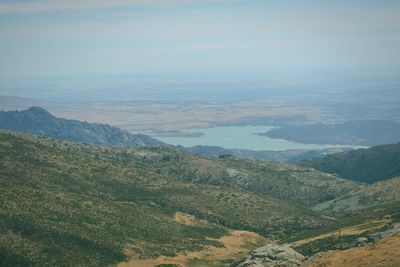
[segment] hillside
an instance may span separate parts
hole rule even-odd
[[[4,132],[0,132],[0,233],[0,258],[2,263],[12,266],[21,265],[68,265],[101,266],[118,263],[132,258],[153,259],[162,255],[169,257],[203,250],[208,247],[227,247],[223,241],[235,234],[231,229],[252,231],[248,234],[254,237],[255,232],[267,238],[281,238],[332,223],[332,219],[324,218],[315,212],[270,196],[250,192],[234,187],[195,183],[183,180],[177,168],[174,176],[171,170],[162,173],[163,160],[167,163],[166,148],[143,148],[129,149],[100,147],[92,145],[77,144],[41,137],[36,137]],[[248,249],[266,241],[260,236],[256,235]],[[188,214],[188,219],[183,219],[178,213]],[[160,167],[150,171],[158,162]],[[198,157],[198,164],[204,164]],[[148,168],[150,160],[153,166]]]
[[[302,162],[301,165],[313,168],[324,172],[335,173],[345,178],[366,183],[372,183],[392,178],[400,175],[400,144],[392,144],[388,145],[377,146],[366,149],[361,149],[340,153],[328,155],[324,157]]]
[[[363,187],[363,185],[358,183],[341,178],[337,176],[316,171],[307,167],[302,167],[294,165],[261,160],[254,160],[242,159],[230,156],[222,157],[216,160],[211,160],[198,157],[188,153],[179,152],[166,147],[159,148],[145,148],[141,149],[145,157],[138,155],[135,151],[119,150],[113,150],[111,155],[106,151],[101,155],[103,156],[123,163],[129,166],[140,166],[144,169],[165,175],[173,176],[185,181],[222,186],[231,186],[243,189],[260,194],[273,196],[286,201],[291,201],[306,206],[310,207],[322,202],[333,199],[347,193]]]
[[[191,147],[175,146],[179,150],[186,151],[196,155],[212,159],[215,159],[225,155],[232,155],[236,157],[250,159],[264,160],[268,160],[287,163],[295,163],[300,161],[309,160],[314,158],[321,157],[326,155],[346,151],[351,149],[349,148],[330,148],[314,150],[297,149],[285,150],[281,151],[263,150],[256,150],[234,149],[229,149],[216,146],[202,146],[200,145]]]
[[[273,129],[263,134],[271,138],[283,139],[301,143],[320,144],[360,145],[361,146],[372,146],[395,143],[399,142],[400,138],[400,124],[395,122],[378,120],[362,120],[358,121],[351,121],[335,124],[321,124],[323,123],[304,125],[288,125]]]
[[[400,206],[400,177],[376,183],[364,188],[354,192],[345,195],[333,200],[320,204],[315,207],[316,210],[343,211],[351,211],[364,209],[369,207],[391,203],[395,202],[399,202]]]
[[[373,267],[396,267],[400,266],[399,252],[400,242],[400,234],[390,236],[372,245],[357,247],[342,251],[333,251],[320,255],[304,266],[309,267],[341,267],[345,266],[358,267],[362,267],[366,266]]]
[[[132,134],[119,128],[104,124],[90,123],[73,120],[69,120],[55,117],[43,108],[37,107],[32,107],[22,111],[0,111],[0,129],[3,129],[25,133],[51,137],[56,139],[95,144],[102,145],[125,146],[129,147],[148,146],[158,146],[164,143],[148,136],[140,134]]]

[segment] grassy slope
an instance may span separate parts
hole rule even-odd
[[[223,246],[217,239],[227,234],[225,227],[255,231],[265,236],[280,238],[327,224],[331,220],[324,219],[314,212],[269,196],[248,192],[238,188],[215,185],[200,184],[182,180],[181,173],[176,170],[177,179],[170,170],[163,172],[162,167],[175,164],[166,159],[162,149],[114,149],[56,141],[50,139],[0,132],[0,261],[7,265],[47,264],[54,265],[104,265],[125,260],[124,248],[128,247],[142,257],[149,258],[161,255],[171,256],[190,251],[197,251],[209,245]],[[208,220],[211,224],[193,226],[181,224],[174,220],[173,215],[179,210]],[[151,171],[158,161],[160,167]],[[148,158],[152,158],[152,164],[148,164]],[[204,167],[199,158],[199,164]]]
[[[321,171],[329,173],[336,173],[345,178],[366,183],[372,183],[400,176],[400,144],[391,144],[389,145],[385,145],[372,147],[368,149],[360,149],[347,152],[328,155],[324,157],[303,162],[301,165],[314,168]]]
[[[321,266],[332,267],[345,267],[343,266],[360,267],[366,266],[375,267],[396,267],[400,266],[399,250],[400,244],[400,236],[399,235],[386,238],[376,243],[377,244],[361,247],[357,247],[342,251],[334,251],[323,254],[305,266],[310,267],[317,267]]]
[[[364,187],[362,185],[328,174],[317,171],[311,169],[288,164],[264,161],[260,161],[242,160],[234,158],[229,158],[224,161],[230,170],[235,170],[232,175],[228,175],[230,184],[239,185],[244,181],[245,185],[244,187],[252,191],[273,195],[279,198],[289,200],[307,206],[311,206],[317,203],[320,203],[352,191]],[[241,172],[245,173],[242,176]]]
[[[378,205],[395,202],[400,202],[400,177],[376,183],[352,193],[347,194],[333,200],[322,203],[316,206],[315,209],[318,210],[341,212],[345,211],[346,212],[355,210],[359,210]]]
[[[353,247],[357,245],[357,238],[361,237],[365,237],[371,234],[379,234],[379,232],[389,229],[396,223],[400,222],[400,201],[398,201],[350,212],[351,213],[337,213],[338,222],[302,233],[301,234],[282,241],[281,242],[291,243],[294,248],[305,256],[311,256],[316,254],[316,253],[334,250],[345,250]]]
[[[248,160],[229,157],[217,160],[210,160],[197,157],[188,153],[180,152],[165,148],[140,148],[142,149],[125,150],[113,150],[111,156],[105,151],[101,156],[106,157],[130,166],[140,166],[145,169],[157,172],[166,175],[171,175],[186,181],[191,181],[204,184],[220,185],[224,186],[228,185],[244,189],[261,194],[274,196],[278,198],[298,203],[305,206],[311,206],[329,200],[333,199],[346,193],[363,187],[358,183],[340,178],[336,176],[319,172],[306,167],[301,167],[293,165],[257,160]]]

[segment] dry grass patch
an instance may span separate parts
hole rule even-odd
[[[206,225],[210,224],[205,220],[200,220],[195,217],[195,216],[181,212],[176,212],[173,217],[175,221],[181,224],[191,226]]]
[[[216,240],[223,244],[225,247],[215,247],[211,246],[197,252],[192,252],[171,257],[161,256],[154,259],[141,259],[138,255],[130,254],[127,250],[127,254],[130,259],[128,262],[119,263],[118,267],[134,267],[138,266],[145,267],[152,267],[161,264],[173,264],[180,266],[200,267],[205,266],[209,267],[216,266],[224,266],[222,263],[235,262],[246,258],[250,252],[256,248],[267,244],[268,240],[253,232],[245,231],[230,231],[229,235],[224,236]],[[178,218],[186,222],[192,223],[191,218],[187,221],[188,217],[180,215],[179,213]]]
[[[385,239],[381,240],[375,244],[362,247],[358,247],[343,251],[337,251],[325,253],[320,256],[307,265],[307,267],[362,267],[366,266],[373,267],[396,267],[400,266],[400,235],[392,236]]]

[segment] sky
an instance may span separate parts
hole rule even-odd
[[[264,74],[278,70],[293,71],[334,69],[341,70],[376,69],[400,69],[400,1],[381,0],[377,1],[365,0],[282,0],[278,1],[262,0],[81,0],[34,0],[16,1],[0,0],[0,81],[48,77],[107,75],[174,75],[178,77],[188,75],[215,75],[230,73],[237,75],[252,73]]]

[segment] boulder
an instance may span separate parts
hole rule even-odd
[[[363,246],[367,245],[370,241],[369,238],[365,237],[360,237],[356,239],[356,245],[359,246]]]
[[[305,259],[305,257],[291,248],[287,245],[270,244],[254,250],[248,258],[237,267],[290,267],[301,266]]]

